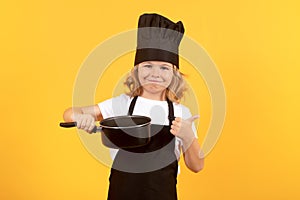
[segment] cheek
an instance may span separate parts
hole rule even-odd
[[[171,83],[173,76],[173,74],[169,74],[165,75],[164,79],[165,79],[166,82]]]
[[[143,78],[143,76],[141,72],[139,70],[138,75],[138,79],[141,81]]]
[[[147,71],[143,70],[139,70],[138,73],[138,77],[141,78],[145,78],[147,75],[148,74]]]
[[[144,73],[146,72],[138,72],[138,79],[141,85],[144,85],[145,83],[145,77],[146,77],[148,76]]]

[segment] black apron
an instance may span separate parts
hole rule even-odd
[[[108,200],[177,200],[177,195],[176,188],[178,164],[174,149],[175,151],[175,137],[170,132],[170,127],[174,118],[174,111],[172,102],[167,99],[169,111],[169,126],[151,124],[151,137],[150,142],[146,146],[130,149],[119,149],[119,150],[114,160],[109,180],[110,180],[110,184],[108,194]],[[137,100],[137,96],[132,99],[129,109],[128,114],[132,115],[136,100]]]

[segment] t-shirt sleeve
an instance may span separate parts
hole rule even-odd
[[[190,108],[188,108],[184,106],[182,106],[182,118],[186,120],[187,119],[191,117],[192,117],[192,115],[189,109]],[[192,129],[196,138],[198,138],[197,133],[197,131],[195,126],[195,122],[193,122],[192,125]]]
[[[182,119],[186,120],[187,119],[191,117],[192,117],[192,115],[189,109],[190,108],[186,108],[188,107],[182,105]],[[182,147],[183,145],[183,143],[181,139],[177,137],[176,136],[176,141],[175,145],[179,147]],[[194,121],[192,124],[192,129],[196,138],[198,138],[197,132]],[[175,152],[178,158],[180,156],[180,152],[178,147],[178,151]]]
[[[121,94],[121,95],[104,101],[99,103],[98,104],[99,108],[104,119],[110,117],[118,116],[123,115],[127,115],[127,113],[130,101],[130,97],[129,96],[125,94]]]

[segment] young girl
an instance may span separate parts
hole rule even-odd
[[[182,75],[179,71],[178,52],[178,47],[184,32],[183,24],[180,22],[175,23],[160,15],[156,14],[145,14],[139,17],[138,44],[135,60],[135,65],[125,83],[129,89],[129,93],[118,96],[95,105],[83,107],[74,107],[67,109],[64,113],[64,120],[68,122],[73,121],[77,121],[77,127],[87,132],[91,132],[95,126],[95,122],[110,117],[129,114],[130,115],[141,115],[151,117],[151,138],[150,143],[145,146],[134,148],[128,151],[122,149],[114,151],[114,161],[111,169],[109,190],[108,195],[108,200],[177,200],[176,186],[177,180],[178,160],[183,149],[184,160],[187,167],[194,172],[198,172],[203,168],[204,160],[196,135],[196,131],[193,122],[199,116],[191,116],[189,109],[179,103],[186,88]],[[135,172],[136,166],[139,166],[139,170]]]

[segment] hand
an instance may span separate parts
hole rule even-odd
[[[193,121],[199,118],[199,115],[196,115],[189,118],[190,119],[183,120],[182,118],[178,117],[174,118],[176,119],[172,121],[171,129],[170,132],[174,135],[182,139],[184,143],[190,143],[196,138],[192,129],[192,125]]]
[[[72,117],[75,122],[76,122],[78,130],[79,129],[81,129],[89,133],[91,133],[93,129],[95,126],[95,118],[90,114],[74,114],[74,116]]]

